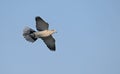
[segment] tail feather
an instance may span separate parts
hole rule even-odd
[[[30,42],[34,42],[38,39],[36,37],[35,39],[34,32],[36,32],[36,31],[28,27],[24,27],[26,28],[23,30],[23,35],[26,40]]]

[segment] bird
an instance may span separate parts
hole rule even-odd
[[[26,40],[33,43],[34,42],[38,39],[41,38],[46,45],[51,51],[55,51],[56,50],[55,39],[52,35],[52,34],[57,33],[56,30],[52,29],[54,30],[49,30],[48,27],[49,29],[49,24],[43,20],[40,16],[36,16],[35,19],[36,23],[36,27],[37,31],[33,30],[32,28],[26,27],[23,29],[23,36],[25,39]]]

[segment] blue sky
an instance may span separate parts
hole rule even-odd
[[[0,50],[0,74],[54,74],[120,74],[120,1],[118,0],[22,0],[16,1],[18,0],[1,0],[0,3],[0,39],[1,43]],[[46,21],[50,24],[50,29],[56,29],[58,33],[54,34],[53,36],[55,37],[56,41],[56,48],[57,48],[56,52],[51,52],[45,45],[42,40],[38,40],[34,43],[30,43],[25,40],[22,35],[23,30],[25,26],[28,26],[34,29],[35,29],[35,19],[34,21],[35,16],[40,16]]]

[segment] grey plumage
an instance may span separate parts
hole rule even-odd
[[[23,35],[26,40],[30,42],[34,42],[38,39],[36,37],[35,39],[34,32],[37,32],[32,29],[28,27],[26,27],[23,31]]]
[[[34,30],[28,27],[25,28],[23,32],[23,35],[26,40],[30,42],[34,42],[39,38],[41,38],[50,50],[55,51],[56,49],[55,44],[55,40],[52,35],[54,32],[55,34],[55,30],[48,30],[49,24],[44,21],[41,17],[37,16],[38,17],[35,17],[36,24],[36,28],[38,31],[37,32]]]
[[[39,31],[48,30],[49,24],[44,21],[41,17],[37,16],[35,19],[36,23],[36,29]]]

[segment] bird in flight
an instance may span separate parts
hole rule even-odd
[[[44,21],[41,17],[37,16],[36,18],[35,16],[36,26],[37,31],[34,30],[28,27],[26,27],[23,31],[23,37],[28,41],[33,43],[34,42],[39,38],[41,38],[46,45],[51,51],[55,51],[56,49],[55,43],[55,39],[53,38],[52,34],[56,33],[56,30],[50,30],[48,29],[49,25],[48,23]]]

